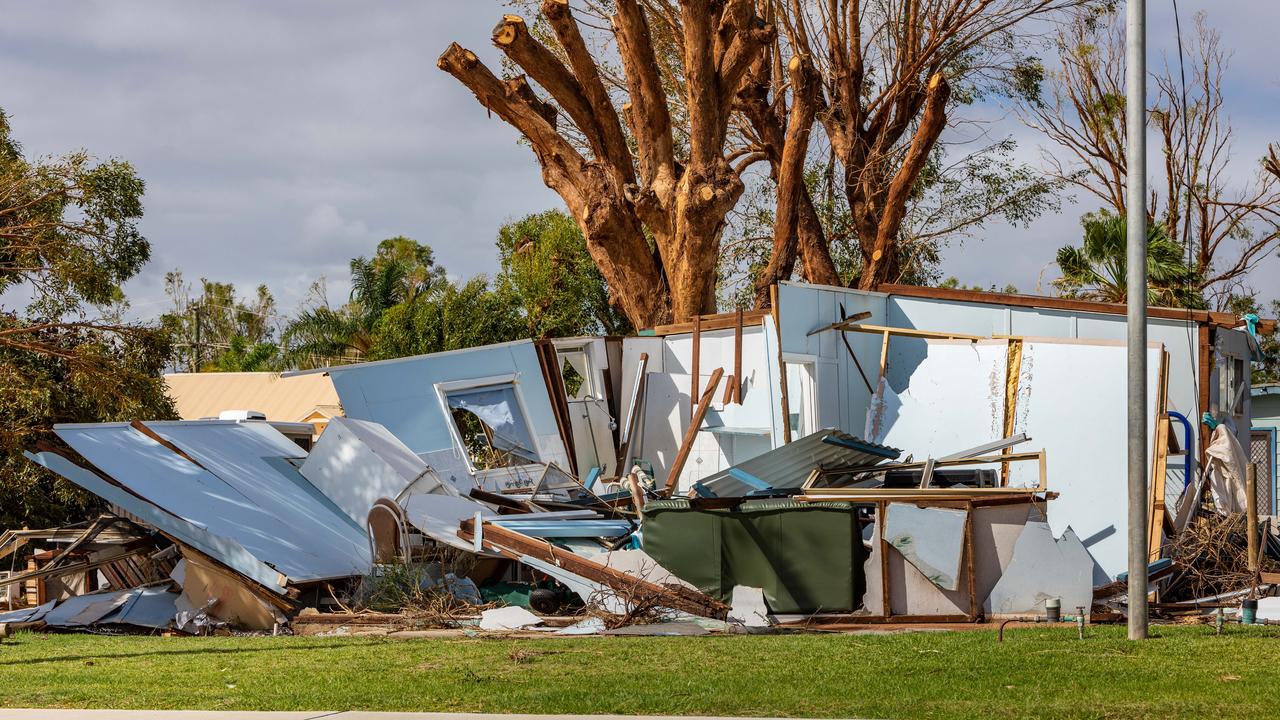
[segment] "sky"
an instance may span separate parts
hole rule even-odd
[[[58,2],[8,3],[0,30],[0,102],[28,156],[56,155],[77,149],[130,161],[147,184],[142,230],[152,243],[152,262],[125,287],[136,317],[154,316],[165,310],[164,274],[178,268],[188,277],[233,282],[245,293],[266,282],[285,313],[294,311],[315,279],[325,277],[331,301],[341,303],[347,294],[347,263],[386,237],[403,234],[429,244],[452,276],[494,272],[496,230],[508,220],[563,204],[542,182],[535,159],[510,127],[484,110],[464,87],[434,65],[448,43],[458,41],[496,68],[498,52],[489,45],[490,30],[508,7],[498,0],[392,0],[332,1],[62,0]],[[1280,27],[1280,4],[1270,0],[1181,0],[1184,30],[1196,11],[1204,11],[1234,54],[1226,92],[1237,135],[1235,149],[1241,179],[1247,176],[1268,142],[1280,141],[1274,122],[1280,105],[1280,75],[1275,72],[1274,28]],[[945,273],[967,283],[1047,290],[1055,248],[1079,239],[1079,216],[1093,207],[1082,200],[1025,228],[995,224],[944,250]],[[1150,63],[1174,51],[1170,0],[1149,0]],[[1020,157],[1035,162],[1040,140],[999,107],[990,107],[990,136],[1017,138]],[[1265,297],[1280,296],[1280,264],[1273,260],[1250,283]]]

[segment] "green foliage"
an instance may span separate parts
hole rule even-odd
[[[619,335],[630,332],[631,328],[623,313],[610,304],[608,288],[598,268],[588,253],[581,231],[570,215],[558,210],[549,210],[506,224],[500,229],[497,244],[501,269],[496,279],[497,291],[519,303],[526,325],[525,336],[535,338],[562,337],[592,334]]]
[[[28,312],[35,317],[56,318],[79,311],[84,304],[105,305],[122,300],[121,283],[136,274],[150,257],[150,245],[137,229],[144,185],[129,163],[119,160],[97,162],[84,151],[33,162],[23,159],[20,146],[11,136],[7,116],[0,109],[0,293],[22,285],[34,296]]]
[[[146,263],[151,249],[137,228],[144,185],[125,161],[96,162],[83,152],[34,161],[24,158],[0,110],[0,289],[29,293],[32,301],[22,310],[0,307],[0,527],[45,526],[82,518],[95,502],[87,495],[23,458],[22,451],[59,442],[50,430],[55,423],[170,418],[175,414],[159,374],[170,352],[167,334],[152,327],[124,324],[111,318],[124,301],[120,286]]]
[[[185,365],[192,371],[226,371],[251,365],[260,370],[278,369],[278,359],[274,344],[276,330],[272,321],[276,315],[276,302],[266,285],[258,285],[253,298],[241,298],[232,284],[200,279],[200,295],[193,297],[191,287],[176,269],[165,276],[165,289],[172,302],[171,310],[160,317],[160,325],[172,336],[175,354],[171,361],[177,365]]]
[[[1127,294],[1126,218],[1104,211],[1083,216],[1084,237],[1082,246],[1065,246],[1059,249],[1056,260],[1063,277],[1053,281],[1065,296],[1118,303],[1125,303]],[[1148,262],[1148,305],[1204,309],[1206,304],[1198,289],[1197,275],[1186,264],[1181,246],[1169,238],[1162,225],[1153,222],[1147,228]]]
[[[398,236],[381,241],[372,258],[359,257],[350,261],[351,291],[348,303],[339,308],[330,308],[320,291],[320,299],[290,322],[283,333],[287,362],[296,367],[307,368],[357,360],[370,354],[375,343],[375,327],[387,311],[404,303],[413,303],[421,296],[431,294],[447,284],[444,269],[437,265],[431,248],[408,238]]]
[[[1002,288],[998,288],[994,283],[988,287],[983,287],[979,285],[965,285],[959,279],[954,276],[950,276],[937,285],[941,288],[967,290],[982,292],[1009,294],[1018,294],[1018,288],[1011,284],[1007,284]]]
[[[377,322],[373,330],[368,355],[370,359],[383,359],[438,352],[503,342],[526,337],[526,324],[520,316],[517,304],[510,295],[490,288],[486,276],[478,276],[463,284],[446,283],[437,287],[430,293],[421,295],[388,309]]]

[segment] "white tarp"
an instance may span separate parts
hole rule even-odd
[[[1219,424],[1212,433],[1210,444],[1206,450],[1207,464],[1204,471],[1207,476],[1216,508],[1221,514],[1242,513],[1247,512],[1249,503],[1245,476],[1248,459],[1234,433],[1224,424]]]

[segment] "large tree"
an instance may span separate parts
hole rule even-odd
[[[165,274],[165,290],[171,301],[171,309],[160,317],[160,325],[171,335],[175,352],[172,362],[179,367],[185,366],[191,372],[211,370],[231,371],[272,369],[278,360],[276,341],[278,319],[275,300],[267,285],[259,285],[251,297],[240,296],[233,284],[200,278],[198,294],[185,279],[181,271],[175,270]]]
[[[499,80],[473,53],[453,44],[438,64],[468,86],[485,106],[519,130],[537,155],[547,184],[559,192],[582,229],[590,251],[628,317],[639,326],[711,310],[724,221],[743,193],[743,176],[755,163],[766,163],[772,184],[771,249],[757,276],[757,298],[764,301],[769,286],[800,268],[803,278],[819,283],[844,283],[835,241],[857,243],[853,281],[862,288],[904,278],[902,238],[909,209],[924,176],[941,186],[941,171],[958,168],[935,153],[949,108],[996,88],[1015,91],[1036,85],[1038,67],[1025,56],[1025,20],[1080,4],[1083,0],[930,0],[880,1],[668,0],[585,0],[572,14],[565,0],[543,0],[539,19],[530,26],[517,16],[504,16],[492,37],[519,76]],[[841,191],[853,219],[853,234],[832,239],[807,181],[812,162],[811,137],[824,131],[839,167]],[[953,232],[1005,211],[1016,220],[1021,193],[1006,182],[1004,200],[988,195],[982,207],[951,214],[954,203],[940,206],[932,233]],[[608,44],[585,40],[603,18]],[[1029,192],[1043,196],[1044,184],[1021,179]]]
[[[1197,288],[1215,307],[1224,308],[1251,270],[1280,246],[1280,163],[1272,152],[1250,176],[1239,177],[1231,163],[1234,136],[1222,88],[1229,56],[1203,14],[1196,14],[1185,46],[1187,57],[1181,67],[1177,58],[1150,74],[1156,94],[1150,107],[1150,122],[1160,139],[1161,164],[1153,181],[1146,209],[1148,222],[1160,224],[1166,235],[1182,249],[1198,279]],[[1047,100],[1027,105],[1024,115],[1028,124],[1044,133],[1057,147],[1059,154],[1045,154],[1049,171],[1083,191],[1116,215],[1125,215],[1127,170],[1124,143],[1126,137],[1124,31],[1118,12],[1084,18],[1062,30],[1056,41],[1061,68],[1050,75]]]
[[[77,518],[94,501],[88,496],[22,457],[22,451],[57,441],[52,431],[53,423],[172,418],[175,414],[159,373],[169,353],[166,334],[156,328],[121,321],[122,284],[139,271],[149,258],[149,244],[137,229],[144,185],[127,162],[116,160],[97,162],[84,152],[36,160],[26,159],[11,134],[7,118],[0,110],[0,290],[30,299],[23,307],[0,306],[0,527],[54,524]]]
[[[556,102],[554,107],[538,97],[524,75],[502,81],[471,52],[454,43],[441,55],[438,65],[468,87],[482,104],[520,131],[538,157],[545,182],[562,197],[581,229],[588,248],[623,311],[636,326],[648,326],[713,310],[720,237],[727,215],[743,192],[743,183],[727,143],[735,98],[750,68],[774,36],[773,28],[761,19],[752,0],[687,0],[678,7],[683,46],[683,117],[673,118],[646,7],[636,0],[619,0],[610,21],[627,93],[625,101],[618,106],[601,76],[610,70],[591,53],[567,0],[544,0],[541,12],[555,34],[562,56],[550,50],[518,16],[506,15],[494,30],[493,43]],[[571,133],[562,128],[557,107],[565,112]],[[583,137],[589,152],[573,142],[573,137]]]

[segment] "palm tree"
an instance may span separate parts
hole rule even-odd
[[[368,354],[373,342],[373,327],[386,310],[402,302],[408,297],[410,286],[406,279],[410,269],[398,259],[378,257],[368,259],[362,256],[350,261],[351,291],[348,303],[336,310],[323,304],[305,310],[290,322],[283,335],[289,363],[300,368],[316,367],[337,362],[352,362]]]
[[[1082,219],[1084,234],[1082,247],[1066,246],[1059,249],[1056,258],[1062,277],[1052,282],[1065,296],[1116,303],[1126,303],[1127,291],[1126,222],[1123,216],[1102,211],[1085,215]],[[1194,308],[1205,308],[1205,302],[1199,290],[1196,275],[1183,258],[1183,248],[1169,238],[1162,224],[1149,222],[1147,230],[1148,258],[1148,284],[1147,301],[1148,305]]]

